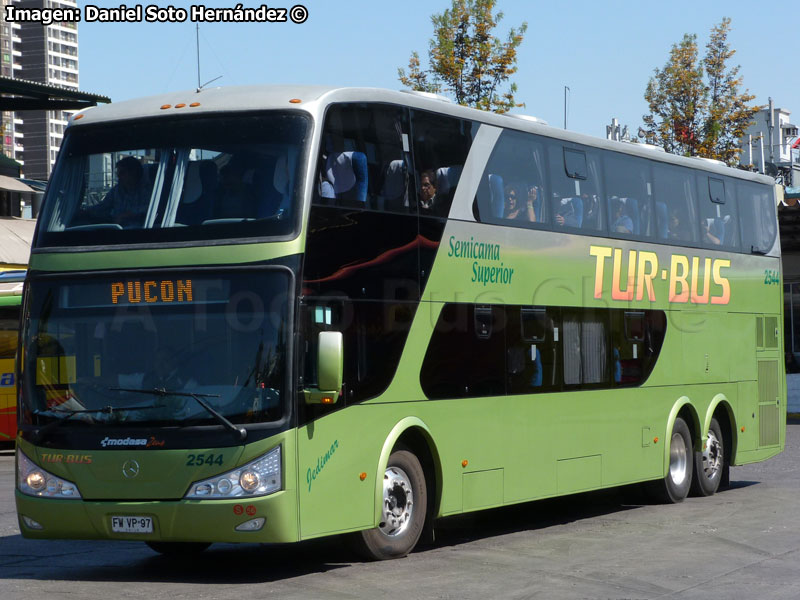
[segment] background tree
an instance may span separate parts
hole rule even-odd
[[[704,62],[708,85],[708,110],[703,130],[703,139],[699,150],[701,155],[733,164],[737,162],[740,149],[739,142],[745,131],[752,122],[755,114],[761,107],[748,105],[755,97],[746,90],[740,94],[739,89],[743,81],[739,74],[740,66],[728,67],[727,62],[736,52],[730,48],[727,39],[731,22],[730,18],[724,18],[721,23],[712,28],[710,39],[706,47],[707,51]]]
[[[655,74],[648,82],[645,94],[651,113],[643,117],[648,140],[663,147],[669,152],[691,156],[697,155],[724,161],[732,165],[738,160],[740,138],[760,107],[747,105],[755,97],[747,92],[738,92],[743,80],[739,75],[739,66],[729,67],[727,63],[735,53],[727,42],[727,36],[730,29],[730,19],[724,18],[721,23],[712,28],[705,56],[700,62],[695,35],[685,34],[683,40],[672,47],[669,58],[663,69],[655,69]]]
[[[655,75],[649,81],[644,95],[650,107],[650,114],[643,117],[648,139],[665,148],[668,152],[695,156],[700,134],[700,125],[706,106],[706,91],[703,82],[703,68],[698,62],[698,54],[696,35],[685,34],[681,42],[672,46],[669,58],[663,69],[655,69]]]
[[[527,22],[516,28],[511,28],[505,41],[493,35],[492,31],[503,18],[502,11],[493,15],[497,0],[452,0],[451,8],[431,17],[434,29],[434,36],[429,42],[428,56],[430,69],[422,70],[418,52],[412,53],[407,71],[402,68],[398,69],[399,81],[408,88],[421,91],[452,94],[458,104],[501,113],[522,104],[516,103],[514,96],[518,87],[512,82],[505,92],[500,89],[516,71],[516,53],[527,29]]]

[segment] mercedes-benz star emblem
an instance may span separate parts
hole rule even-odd
[[[135,460],[131,459],[126,461],[122,466],[122,470],[124,477],[129,478],[135,478],[139,473],[140,467],[139,463]]]

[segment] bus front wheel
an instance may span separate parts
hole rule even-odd
[[[686,423],[682,418],[678,417],[674,423],[670,440],[669,459],[669,468],[665,478],[656,483],[654,490],[659,500],[665,503],[677,503],[683,501],[687,496],[691,487],[694,461],[692,438],[690,431]]]
[[[406,450],[395,450],[390,456],[384,475],[383,484],[383,495],[379,527],[357,533],[356,541],[357,550],[364,557],[373,560],[383,560],[402,557],[408,554],[415,546],[422,532],[426,517],[427,499],[427,491],[424,473],[420,462],[414,454]]]
[[[703,451],[695,453],[694,475],[692,481],[691,493],[696,496],[711,496],[719,489],[725,465],[724,441],[721,428],[716,418],[712,418],[707,436],[708,440]]]

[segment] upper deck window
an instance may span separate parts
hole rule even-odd
[[[68,133],[45,200],[36,246],[75,246],[288,236],[296,229],[302,168],[309,131],[309,118],[296,114],[274,112],[239,116],[223,115],[191,119],[153,119],[75,128]]]

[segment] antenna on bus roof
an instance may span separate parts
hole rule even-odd
[[[210,80],[205,83],[201,84],[200,65],[200,56],[199,33],[199,21],[196,25],[196,52],[197,60],[196,58],[197,68],[197,90],[198,94],[205,86],[221,78],[221,75]]]

